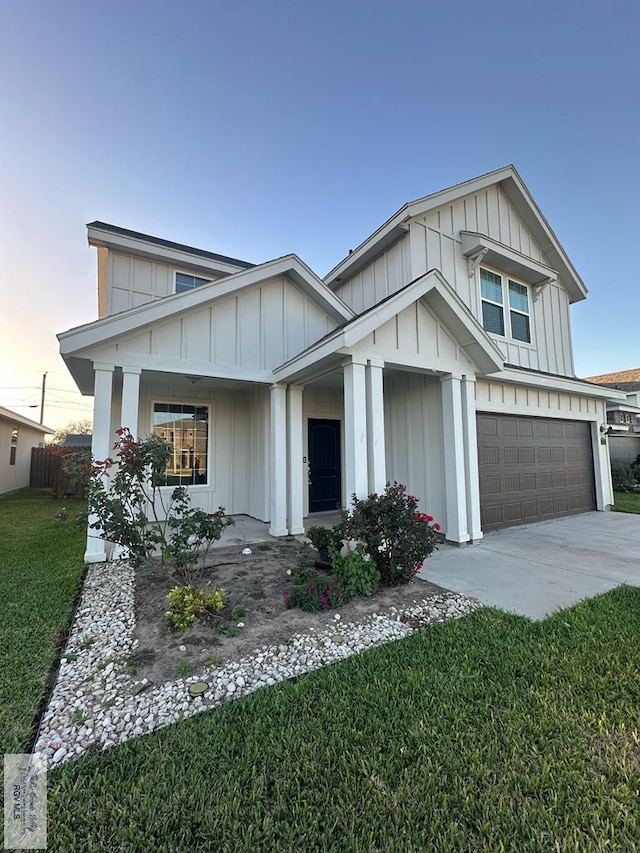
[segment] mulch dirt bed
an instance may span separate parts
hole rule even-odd
[[[382,589],[370,598],[355,598],[336,611],[313,613],[285,608],[282,595],[293,585],[286,571],[302,564],[313,565],[316,552],[301,541],[275,541],[249,545],[252,554],[244,555],[242,545],[214,549],[209,553],[208,564],[197,581],[197,586],[210,582],[228,592],[228,605],[220,616],[198,621],[186,631],[171,631],[164,615],[168,607],[166,596],[178,581],[155,560],[136,568],[136,637],[140,642],[130,661],[130,671],[138,678],[144,677],[157,684],[182,676],[197,674],[206,667],[235,660],[262,646],[284,644],[295,634],[319,631],[335,623],[335,612],[339,612],[342,622],[359,622],[374,613],[385,613],[393,607],[408,607],[430,595],[443,592],[442,588],[416,578],[409,584]],[[230,618],[234,608],[243,608],[243,615]]]

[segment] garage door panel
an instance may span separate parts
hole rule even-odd
[[[481,514],[483,530],[595,509],[595,489],[590,426],[588,423],[512,416],[498,416],[479,413],[478,418],[478,448]]]

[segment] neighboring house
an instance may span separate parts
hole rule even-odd
[[[640,368],[588,377],[586,381],[617,390],[623,391],[627,399],[620,401],[611,401],[607,403],[607,422],[611,427],[611,431],[617,433],[640,433]]]
[[[585,286],[514,167],[510,166],[406,204],[322,279],[293,254],[256,265],[98,222],[88,224],[88,242],[98,250],[99,320],[59,335],[61,353],[82,394],[94,394],[93,450],[97,459],[110,455],[116,428],[127,425],[137,436],[159,431],[175,444],[171,481],[189,484],[194,503],[212,512],[219,506],[269,522],[273,536],[302,533],[306,514],[350,505],[351,495],[383,490],[387,480],[403,482],[420,500],[420,506],[439,520],[449,542],[477,542],[486,530],[609,506],[612,500],[607,441],[602,435],[607,399],[623,399],[623,394],[575,378],[570,327],[570,305],[586,298]],[[105,560],[105,542],[89,538],[86,559]]]
[[[31,448],[43,445],[45,435],[52,434],[53,430],[32,421],[8,409],[0,407],[0,493],[11,491],[29,486],[31,462]]]
[[[91,447],[92,443],[92,434],[80,434],[68,433],[65,437],[61,447],[68,448],[84,448]]]

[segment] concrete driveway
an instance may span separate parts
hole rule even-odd
[[[426,561],[418,576],[444,587],[477,598],[483,603],[536,619],[622,584],[640,586],[640,515],[611,512],[592,512],[565,518],[488,533],[479,545],[462,547],[445,545]]]

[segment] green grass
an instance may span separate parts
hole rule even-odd
[[[614,504],[613,509],[614,511],[630,513],[636,513],[640,514],[640,492],[615,492],[614,497]]]
[[[75,500],[55,501],[48,490],[21,490],[0,497],[0,599],[3,609],[0,627],[0,752],[21,752],[29,747],[36,715],[43,699],[50,668],[57,661],[60,641],[68,627],[73,603],[82,578],[85,534],[74,526],[73,519],[86,508],[84,502]],[[65,521],[55,520],[54,513],[64,505],[70,517]]]
[[[640,841],[640,589],[620,588],[538,623],[494,610],[483,610],[461,620],[436,625],[416,635],[238,701],[101,754],[93,754],[49,773],[49,849],[54,851],[331,851],[342,853],[378,851],[519,851],[636,851]]]

